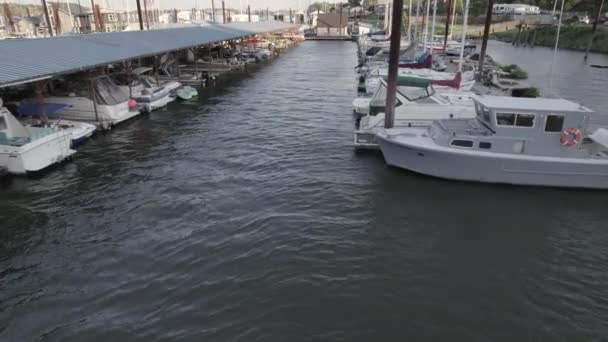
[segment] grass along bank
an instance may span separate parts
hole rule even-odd
[[[576,50],[585,50],[592,31],[591,25],[568,25],[561,28],[559,46],[561,48]],[[520,44],[535,45],[554,47],[557,26],[550,26],[548,27],[540,27],[531,29],[526,33],[523,29],[520,38]],[[602,25],[598,25],[591,51],[603,53],[608,53],[608,27]],[[512,42],[517,39],[518,29],[511,29],[506,31],[493,33],[491,37],[495,39],[507,42]],[[534,31],[536,31],[536,37],[534,38]]]

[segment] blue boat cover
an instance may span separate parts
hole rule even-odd
[[[41,115],[41,107],[39,103],[33,102],[29,102],[25,103],[21,103],[18,109],[19,115],[23,117],[36,117]],[[66,104],[50,103],[43,103],[44,109],[47,116],[51,117],[55,114],[62,109],[67,106]]]

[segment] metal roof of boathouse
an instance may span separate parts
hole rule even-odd
[[[245,22],[226,24],[218,24],[143,31],[135,31],[74,35],[35,39],[14,39],[0,40],[0,88],[71,73],[117,62],[156,55],[211,43],[234,39],[261,33],[266,33],[293,28],[291,24],[275,21],[253,23]]]

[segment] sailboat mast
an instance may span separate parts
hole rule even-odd
[[[488,0],[486,15],[485,21],[484,30],[482,41],[482,45],[479,57],[478,76],[480,79],[483,74],[483,70],[488,41],[492,17],[492,13],[494,2],[494,0]]]
[[[445,25],[444,39],[444,43],[443,47],[444,53],[447,52],[447,43],[448,35],[450,28],[450,24],[452,8],[452,0],[448,0],[447,10],[446,13],[447,15]]]
[[[432,0],[434,1],[433,6],[433,17],[431,33],[430,42],[431,40],[431,50],[430,52],[431,56],[433,54],[434,46],[434,39],[436,22],[437,4],[437,0]]]
[[[416,0],[416,23],[414,27],[414,40],[417,40],[418,38],[418,24],[420,10],[421,4],[420,5],[421,0]]]
[[[412,9],[412,0],[409,0],[408,9],[408,18],[407,31],[407,35],[408,41],[412,41],[411,31],[411,27]]]
[[[425,22],[424,27],[423,49],[424,52],[426,52],[428,39],[428,28],[429,24],[428,22],[430,11],[430,1],[432,0],[426,0],[426,10],[424,22]]]
[[[387,85],[387,91],[385,117],[385,128],[392,128],[394,125],[394,112],[396,101],[396,91],[397,83],[400,46],[401,34],[401,27],[403,7],[403,0],[394,0],[393,5],[391,34],[390,38],[389,65],[389,71]]]
[[[557,54],[558,47],[562,21],[564,5],[565,0],[561,0],[561,6],[557,29],[554,49],[552,59],[550,70],[549,84],[549,88],[552,93],[553,91],[553,85],[554,67],[556,62]]]
[[[463,9],[463,21],[462,42],[461,49],[459,58],[459,62],[458,71],[462,72],[463,68],[464,54],[464,52],[466,37],[468,26],[468,15],[470,0],[466,0]]]

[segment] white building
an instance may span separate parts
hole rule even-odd
[[[540,14],[540,8],[537,6],[533,6],[525,4],[493,4],[493,13],[496,14]]]
[[[237,14],[231,15],[231,20],[234,22],[247,22],[249,21],[249,17],[248,14],[244,13],[246,14]],[[260,21],[260,19],[258,15],[253,15],[252,13],[251,18],[251,22],[256,22]]]

